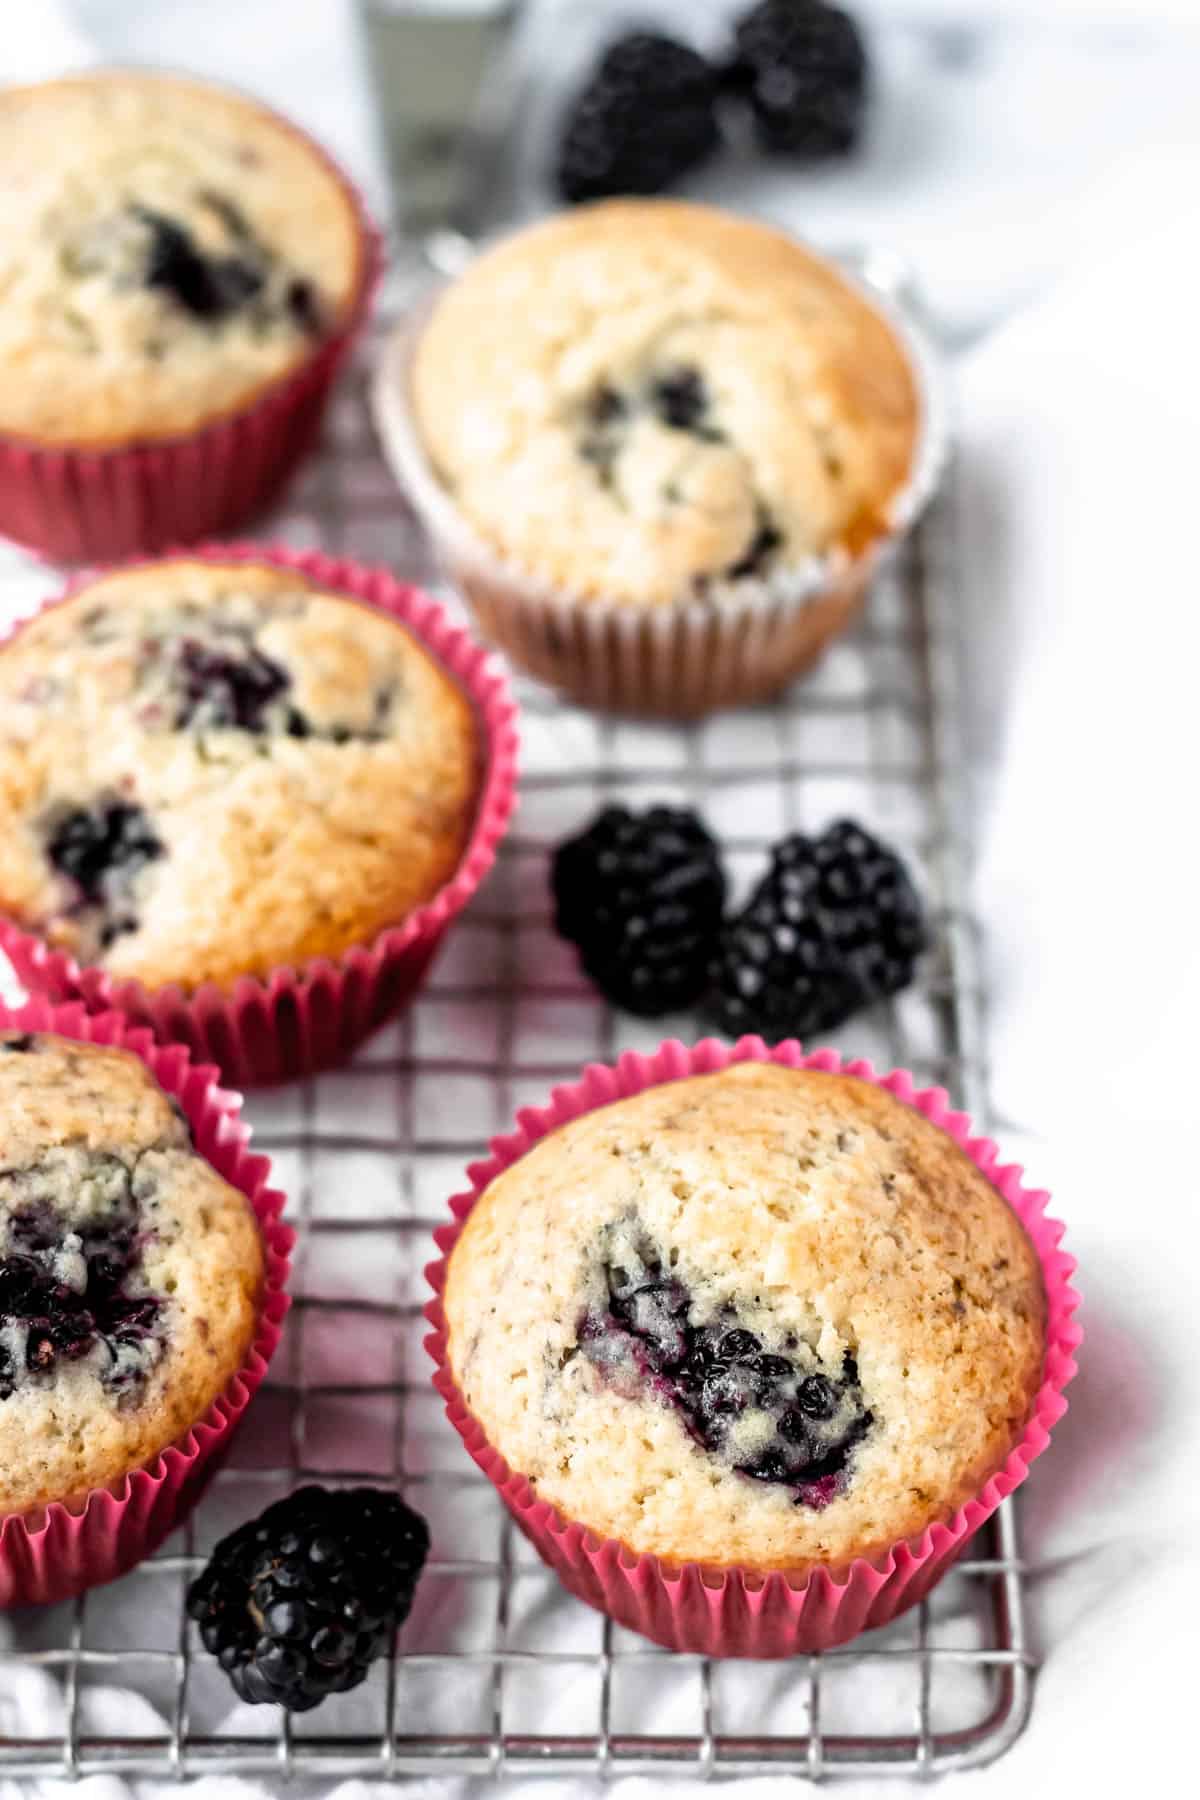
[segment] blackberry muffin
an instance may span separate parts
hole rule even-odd
[[[0,1517],[80,1497],[145,1465],[206,1414],[244,1362],[255,1334],[265,1259],[258,1228],[248,1201],[193,1150],[183,1114],[132,1053],[45,1034],[0,1031]]]
[[[1015,1213],[951,1137],[886,1091],[854,1077],[753,1062],[648,1089],[572,1121],[536,1144],[481,1194],[450,1254],[444,1296],[450,1372],[493,1449],[568,1519],[633,1551],[680,1563],[792,1573],[839,1567],[915,1536],[977,1494],[1016,1443],[1043,1378],[1046,1304],[1039,1259]]]
[[[477,729],[470,701],[406,627],[384,612],[320,587],[292,569],[267,563],[171,560],[119,572],[86,584],[22,628],[0,651],[0,911],[57,949],[145,987],[221,985],[362,945],[431,898],[456,870],[471,827],[479,779]]]
[[[348,187],[319,151],[284,121],[244,97],[172,76],[113,70],[3,91],[0,100],[0,431],[44,445],[101,447],[175,437],[244,405],[311,355],[315,344],[344,326],[363,285],[365,246],[359,215]]]
[[[437,298],[415,338],[400,338],[382,374],[376,399],[384,437],[452,567],[494,634],[521,662],[583,697],[652,711],[697,710],[781,685],[848,618],[865,582],[864,556],[903,521],[928,450],[927,398],[907,335],[832,266],[777,229],[705,207],[665,200],[627,200],[582,207],[530,227],[486,253]]]
[[[102,562],[223,534],[273,502],[316,436],[333,380],[364,314],[377,267],[375,237],[352,189],[320,149],[282,119],[244,97],[173,76],[113,69],[0,92],[0,531],[60,562]]]

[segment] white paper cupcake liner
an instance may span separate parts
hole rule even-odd
[[[910,477],[892,498],[878,534],[856,555],[839,548],[799,568],[723,584],[705,596],[647,608],[574,592],[498,554],[463,515],[429,465],[409,404],[412,356],[437,294],[427,297],[404,320],[386,344],[373,384],[374,413],[386,457],[428,531],[441,566],[475,611],[483,630],[520,667],[587,707],[650,716],[688,718],[769,698],[815,662],[827,644],[847,627],[860,609],[881,556],[912,525],[935,490],[948,442],[944,388],[936,353],[920,325],[881,292],[841,270],[843,277],[885,321],[909,357],[919,396],[919,424]]]

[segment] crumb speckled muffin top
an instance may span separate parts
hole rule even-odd
[[[451,1255],[445,1294],[451,1370],[493,1447],[571,1520],[669,1560],[790,1569],[843,1564],[946,1520],[1002,1463],[1022,1428],[1042,1377],[1045,1301],[1038,1259],[1014,1212],[950,1137],[888,1093],[856,1078],[751,1063],[647,1090],[572,1122],[538,1143],[480,1196]]]
[[[454,874],[470,832],[478,782],[478,736],[470,701],[403,625],[385,614],[274,566],[177,561],[147,565],[92,582],[21,629],[0,652],[0,909],[79,959],[152,986],[233,981],[364,943],[429,899]]]
[[[415,349],[410,394],[417,432],[434,474],[481,537],[514,562],[582,597],[655,604],[708,594],[732,581],[789,570],[838,545],[855,551],[887,527],[890,503],[912,471],[919,410],[910,362],[890,327],[832,267],[775,229],[703,207],[669,201],[623,201],[581,208],[529,228],[484,255],[440,297]]]
[[[169,76],[104,71],[0,93],[0,431],[53,443],[94,446],[179,434],[248,402],[259,388],[298,367],[320,340],[345,324],[363,283],[365,246],[355,202],[329,163],[283,120],[239,95]]]
[[[143,1466],[206,1414],[245,1361],[256,1327],[265,1261],[257,1223],[247,1200],[193,1150],[185,1117],[134,1055],[41,1033],[0,1032],[0,1515],[77,1497]]]

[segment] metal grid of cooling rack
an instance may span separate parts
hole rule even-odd
[[[441,1415],[421,1346],[422,1266],[446,1197],[490,1133],[590,1058],[698,1030],[687,1018],[650,1028],[606,1012],[551,931],[545,880],[549,848],[606,798],[687,799],[701,806],[728,849],[736,878],[751,879],[773,837],[848,810],[899,843],[919,872],[938,922],[938,942],[915,989],[836,1035],[839,1046],[910,1067],[985,1118],[984,1024],[976,929],[965,903],[952,547],[945,491],[874,592],[866,623],[776,705],[682,729],[594,719],[525,686],[523,801],[498,867],[407,1016],[376,1038],[353,1068],[252,1100],[248,1113],[287,1193],[299,1234],[293,1314],[277,1362],[227,1462],[189,1525],[126,1580],[65,1606],[0,1622],[0,1660],[59,1683],[62,1734],[0,1737],[0,1774],[256,1772],[305,1777],[656,1771],[714,1776],[771,1772],[826,1778],[888,1770],[926,1775],[988,1762],[1016,1740],[1032,1694],[1016,1524],[1011,1502],[918,1611],[836,1653],[754,1668],[658,1652],[565,1595],[511,1526]],[[270,1709],[239,1708],[182,1615],[184,1588],[210,1546],[231,1526],[303,1479],[395,1482],[431,1517],[434,1553],[395,1653],[360,1689],[294,1721]],[[276,536],[390,563],[415,579],[429,576],[416,527],[374,452],[361,369],[347,383],[321,453],[276,525]],[[136,1690],[143,1727],[113,1727],[104,1689]]]

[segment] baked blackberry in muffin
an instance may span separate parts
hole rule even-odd
[[[345,328],[363,290],[368,251],[357,206],[345,182],[315,147],[278,117],[245,97],[176,76],[108,69],[0,94],[0,432],[43,445],[102,448],[179,436],[241,407],[306,362],[318,344]]]
[[[0,910],[80,961],[154,987],[220,985],[365,943],[433,896],[455,871],[470,830],[478,782],[478,733],[471,704],[451,678],[398,620],[267,563],[172,560],[120,572],[88,583],[26,625],[0,651]]]
[[[450,1254],[444,1296],[450,1372],[493,1449],[566,1517],[598,1534],[673,1562],[790,1570],[845,1566],[950,1517],[1007,1458],[1040,1386],[1045,1348],[1045,1296],[1037,1255],[1014,1211],[949,1136],[884,1090],[850,1076],[749,1063],[648,1089],[579,1118],[541,1140],[483,1191]]]
[[[144,1466],[206,1414],[244,1362],[256,1331],[265,1255],[250,1204],[194,1150],[183,1114],[132,1053],[40,1033],[0,1031],[0,1516],[75,1498]]]

